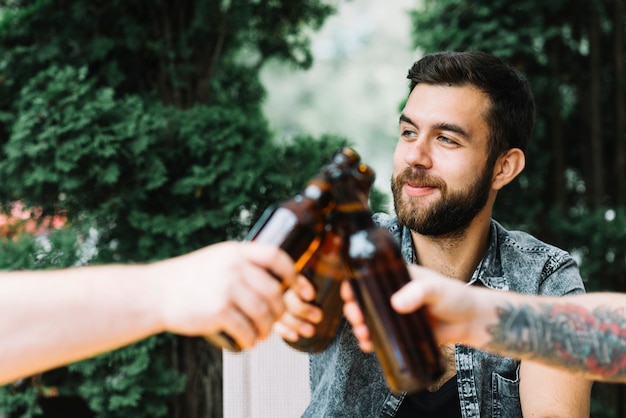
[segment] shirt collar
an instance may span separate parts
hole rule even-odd
[[[490,236],[487,250],[485,254],[474,271],[471,278],[467,284],[487,287],[492,289],[505,290],[509,290],[509,285],[504,273],[499,255],[499,250],[498,245],[501,227],[496,221],[491,219]],[[402,226],[400,239],[402,254],[405,260],[410,261],[410,263],[416,264],[417,258],[412,242],[411,232],[409,228]],[[397,233],[398,231],[391,231]]]

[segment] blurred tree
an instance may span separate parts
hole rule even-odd
[[[485,50],[507,60],[526,74],[534,90],[538,107],[538,118],[534,136],[527,155],[527,167],[517,181],[502,191],[496,204],[495,216],[509,226],[522,228],[545,240],[570,251],[579,258],[582,275],[589,291],[606,290],[626,291],[626,139],[624,105],[624,0],[555,0],[547,2],[524,0],[480,2],[460,0],[425,0],[422,7],[412,13],[415,46],[426,52],[445,50]],[[594,389],[593,416],[626,416],[623,387],[595,384]]]
[[[125,1],[81,0],[0,0],[0,205],[7,209],[18,199],[28,207],[41,207],[40,219],[63,212],[67,226],[43,240],[25,236],[17,241],[3,239],[0,266],[11,269],[64,267],[82,263],[143,262],[174,256],[225,239],[240,238],[268,204],[295,192],[345,140],[337,137],[301,138],[289,144],[276,144],[261,109],[264,93],[258,72],[267,59],[280,59],[303,69],[311,65],[308,36],[334,11],[333,1],[315,0],[182,0]],[[219,417],[222,410],[221,377],[221,353],[204,340],[161,335],[101,356],[5,386],[0,392],[0,409],[15,417],[45,416],[150,417]],[[74,400],[76,409],[60,412],[61,404]]]

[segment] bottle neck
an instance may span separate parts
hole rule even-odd
[[[372,219],[372,213],[368,210],[363,211],[354,211],[344,212],[341,214],[344,221],[343,226],[347,232],[351,232],[357,230],[369,229],[375,225]]]
[[[307,198],[312,200],[316,202],[317,206],[323,209],[329,209],[332,203],[334,202],[332,198],[333,197],[330,189],[330,185],[326,182],[321,181],[317,179],[312,179],[301,192],[300,194],[303,198]]]
[[[333,192],[336,203],[334,210],[344,221],[347,228],[351,230],[370,228],[373,224],[371,210],[363,198],[361,190],[357,187],[353,178],[349,176],[343,176],[333,182]]]

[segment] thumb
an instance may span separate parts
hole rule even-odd
[[[400,313],[407,313],[412,312],[420,308],[425,303],[425,294],[423,284],[420,280],[414,280],[403,287],[394,294],[391,299],[391,304],[396,311]]]

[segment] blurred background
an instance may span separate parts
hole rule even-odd
[[[400,0],[383,5],[373,0],[161,0],[141,1],[63,0],[51,1],[1,0],[0,5],[0,266],[4,270],[57,268],[91,263],[144,262],[175,256],[224,239],[241,239],[267,206],[295,193],[338,147],[352,144],[379,174],[370,205],[375,210],[389,211],[390,164],[397,133],[398,113],[407,92],[406,71],[424,53],[442,50],[486,50],[507,60],[528,76],[538,102],[538,120],[523,174],[499,194],[494,216],[505,226],[526,231],[575,255],[588,290],[626,291],[626,155],[624,87],[624,0],[494,0],[488,3],[462,0]],[[222,413],[222,353],[204,340],[161,335],[104,355],[0,387],[0,409],[7,417],[221,417]],[[624,385],[594,384],[592,417],[626,417]]]
[[[419,56],[410,36],[411,24],[409,12],[416,4],[416,0],[398,0],[390,7],[382,7],[380,3],[373,0],[353,0],[338,4],[337,13],[327,19],[321,29],[311,36],[312,67],[306,71],[297,71],[282,62],[272,62],[265,66],[261,73],[261,79],[269,94],[264,105],[264,110],[279,140],[288,140],[292,137],[305,134],[338,134],[351,140],[364,161],[375,168],[377,175],[376,185],[385,193],[390,193],[391,161],[398,133],[398,122],[399,112],[408,93],[407,72],[411,65]]]

